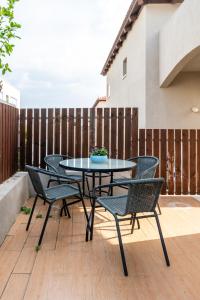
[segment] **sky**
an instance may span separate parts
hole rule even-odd
[[[132,0],[31,0],[20,0],[16,7],[16,20],[23,26],[19,33],[21,40],[17,41],[13,54],[9,59],[9,63],[13,73],[5,75],[5,79],[21,91],[21,107],[90,107],[98,97],[106,95],[106,87],[105,78],[100,74],[107,57]]]

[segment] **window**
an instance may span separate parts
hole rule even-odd
[[[127,75],[127,59],[126,57],[123,61],[123,80]]]

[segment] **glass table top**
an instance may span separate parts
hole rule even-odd
[[[130,161],[117,159],[109,159],[104,163],[96,163],[92,162],[90,158],[78,158],[74,159],[70,159],[64,160],[60,162],[60,166],[64,168],[73,170],[82,171],[93,172],[97,172],[114,171],[112,172],[130,170],[135,167],[135,163]]]

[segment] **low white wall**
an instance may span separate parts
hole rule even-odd
[[[27,173],[23,172],[18,172],[20,173],[17,173],[2,184],[0,184],[0,245],[4,240],[6,235],[15,221],[18,213],[19,213],[21,207],[29,196],[29,190],[28,177]]]

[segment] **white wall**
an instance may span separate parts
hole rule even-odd
[[[107,75],[107,81],[110,85],[110,98],[105,104],[106,106],[111,107],[122,107],[126,106],[137,107],[139,108],[139,121],[140,127],[145,127],[145,84],[144,80],[145,74],[145,11],[142,11],[139,18],[136,21],[132,29],[127,38],[124,42],[117,55]],[[123,80],[122,75],[122,71],[123,61],[126,56],[127,58],[127,75]]]
[[[2,79],[3,85],[3,87],[1,92],[0,93],[0,102],[5,102],[12,105],[18,107],[19,109],[20,105],[20,91],[13,86],[9,83],[3,80]],[[0,80],[1,82],[1,78]]]

